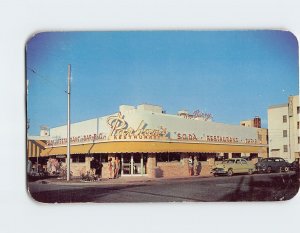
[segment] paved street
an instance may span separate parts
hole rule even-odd
[[[299,185],[299,179],[295,173],[291,172],[286,174],[268,174],[242,175],[238,175],[231,177],[216,177],[202,178],[198,177],[192,178],[177,179],[139,180],[134,182],[116,183],[114,184],[97,182],[93,183],[77,183],[69,184],[61,182],[49,183],[39,181],[33,182],[29,182],[29,189],[33,198],[41,202],[52,203],[56,202],[60,203],[79,202],[97,202],[101,203],[106,202],[163,202],[186,201],[190,202],[201,201],[277,201],[290,199],[298,193]]]

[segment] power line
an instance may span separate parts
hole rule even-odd
[[[43,79],[42,80],[46,81],[51,84],[53,85],[61,91],[62,91],[62,88],[63,87],[59,86],[55,83],[43,75],[39,74],[37,71],[30,67],[27,67],[27,69],[39,77]],[[66,94],[68,92],[65,90],[63,90]]]

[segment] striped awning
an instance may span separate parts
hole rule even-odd
[[[47,148],[41,152],[41,156],[61,155],[66,155],[67,153],[67,147],[65,146],[61,147],[57,147]],[[70,147],[70,153],[73,154],[89,154],[92,146],[92,144],[86,144],[82,145],[74,145]]]

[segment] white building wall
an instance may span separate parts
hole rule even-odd
[[[271,106],[268,110],[268,121],[269,143],[269,153],[270,157],[281,157],[286,159],[290,159],[289,153],[289,149],[288,147],[288,152],[284,152],[284,145],[288,146],[288,140],[289,142],[288,134],[287,132],[287,137],[283,137],[283,132],[284,130],[288,130],[289,126],[289,122],[283,123],[283,117],[285,114],[288,118],[288,106],[289,105],[285,104],[283,105],[279,105],[272,107]]]
[[[142,105],[139,105],[138,104],[137,109],[142,110],[149,111],[157,113],[162,113],[163,110],[161,106],[154,105],[144,104],[140,104]]]
[[[210,122],[204,121],[200,121],[193,119],[185,119],[180,117],[176,115],[163,114],[155,113],[150,113],[145,111],[137,110],[137,113],[133,112],[129,115],[130,114],[126,115],[126,119],[133,124],[138,124],[142,119],[147,123],[147,127],[155,129],[161,126],[165,127],[169,131],[171,139],[177,139],[178,133],[185,134],[195,134],[199,140],[205,140],[207,136],[213,136],[217,135],[226,137],[226,136],[239,138],[243,140],[248,138],[257,139],[257,128],[247,128],[242,126],[236,125],[230,125],[222,123]]]
[[[244,144],[246,140],[254,140],[246,143],[255,144],[254,139],[259,144],[257,128],[249,127],[245,127],[238,125],[230,125],[222,123],[211,122],[195,120],[196,119],[186,119],[176,115],[165,114],[141,109],[132,109],[121,114],[122,119],[126,122],[127,126],[135,130],[139,128],[159,130],[165,128],[167,132],[167,136],[169,140],[185,140],[192,141],[194,140],[208,142],[208,137],[228,137],[239,139],[232,144],[240,143]],[[118,113],[112,115],[93,119],[71,124],[71,137],[79,137],[80,139],[72,144],[90,143],[93,141],[108,140],[110,135],[111,129],[107,121],[109,117],[113,116],[117,119]],[[66,125],[50,129],[50,136],[52,140],[62,139],[66,138],[67,129]],[[95,135],[102,135],[95,140],[82,140],[85,136],[92,137]],[[132,140],[127,138],[121,140]],[[67,143],[65,141],[59,145]]]
[[[300,146],[300,145],[298,142],[298,137],[300,137],[299,130],[297,127],[297,122],[299,122],[299,116],[300,116],[297,112],[297,107],[299,107],[299,96],[293,96],[289,98],[289,105],[292,106],[289,110],[289,114],[290,130],[291,146],[291,150],[292,156],[293,154],[295,158],[299,158]]]
[[[295,160],[298,156],[299,150],[299,145],[298,141],[299,133],[299,129],[297,129],[297,123],[299,120],[299,114],[297,114],[297,108],[299,104],[298,96],[294,96],[289,98],[293,100],[288,102],[290,103],[280,105],[272,106],[268,109],[268,121],[269,143],[269,153],[270,157],[275,157],[279,156],[291,162]],[[283,122],[283,117],[285,114],[287,117],[287,122]],[[283,137],[283,132],[285,129],[287,132],[287,137]],[[284,153],[284,147],[286,144],[288,151]]]

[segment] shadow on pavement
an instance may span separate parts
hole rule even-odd
[[[242,175],[237,185],[235,191],[225,195],[217,201],[278,201],[289,200],[297,194],[299,190],[299,176],[297,173],[291,175],[287,174],[283,174],[279,176],[270,177],[270,181],[263,181],[257,180],[251,175],[250,179],[244,182],[244,178]],[[250,187],[247,190],[243,189],[244,186]]]
[[[29,193],[32,198],[36,201],[44,203],[70,203],[95,202],[97,198],[98,199],[130,187],[138,187],[145,186],[145,184],[141,184],[137,185],[127,185],[116,187],[102,188],[104,187],[82,187],[74,189],[64,189],[54,190],[35,192],[30,192],[29,188]]]

